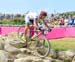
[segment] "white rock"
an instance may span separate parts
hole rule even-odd
[[[53,62],[49,59],[42,59],[38,57],[34,56],[26,56],[28,57],[20,58],[13,61],[16,62]]]
[[[8,53],[2,50],[0,50],[0,62],[8,62],[9,55],[8,54]]]
[[[19,49],[9,44],[7,44],[4,46],[4,50],[11,53],[19,53],[21,51]]]

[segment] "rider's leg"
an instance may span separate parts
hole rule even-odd
[[[32,37],[34,34],[34,26],[32,24],[30,27],[30,36]]]
[[[26,24],[25,29],[25,37],[27,33],[30,26],[29,24]]]
[[[26,24],[25,29],[25,34],[26,42],[26,46],[27,48],[27,43],[28,43],[27,39],[28,39],[27,33],[30,25],[28,24]]]
[[[33,39],[37,36],[38,32],[36,30],[38,29],[34,26],[36,25],[32,26],[32,31],[33,29],[32,34],[31,40],[32,39]],[[35,33],[35,31],[36,31],[36,32]]]

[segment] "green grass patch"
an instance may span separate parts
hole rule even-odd
[[[63,39],[58,39],[50,40],[52,48],[56,50],[67,50],[71,49],[75,50],[75,38],[61,38]]]

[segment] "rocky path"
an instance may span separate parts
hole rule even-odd
[[[35,55],[36,54],[35,51],[33,51],[27,48],[23,48],[23,46],[26,44],[22,42],[24,41],[22,41],[18,40],[17,33],[11,33],[5,36],[1,36],[0,34],[0,62],[75,62],[75,55],[74,57],[75,53],[75,50],[73,50],[61,51],[55,52],[52,48],[49,55],[49,56],[45,58],[41,58]]]

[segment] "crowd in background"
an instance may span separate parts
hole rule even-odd
[[[54,25],[53,26],[66,27],[71,26],[75,26],[75,17],[71,15],[69,16],[63,16],[65,17],[58,15],[60,16],[54,17],[52,14],[52,18],[51,16],[50,21],[54,22],[50,24]]]
[[[49,25],[51,25],[55,27],[70,27],[68,26],[72,27],[70,26],[74,27],[75,25],[75,12],[71,12],[73,13],[70,12],[69,13],[65,13],[61,15],[59,14],[61,13],[55,14],[48,14],[48,19],[47,20],[49,21],[47,21]],[[13,15],[15,14],[0,14],[0,25],[3,26],[4,24],[4,26],[8,25],[9,26],[13,26],[18,25],[16,26],[21,25],[25,25],[25,18],[24,20],[25,15],[17,14]],[[65,14],[65,15],[64,16],[64,14]]]

